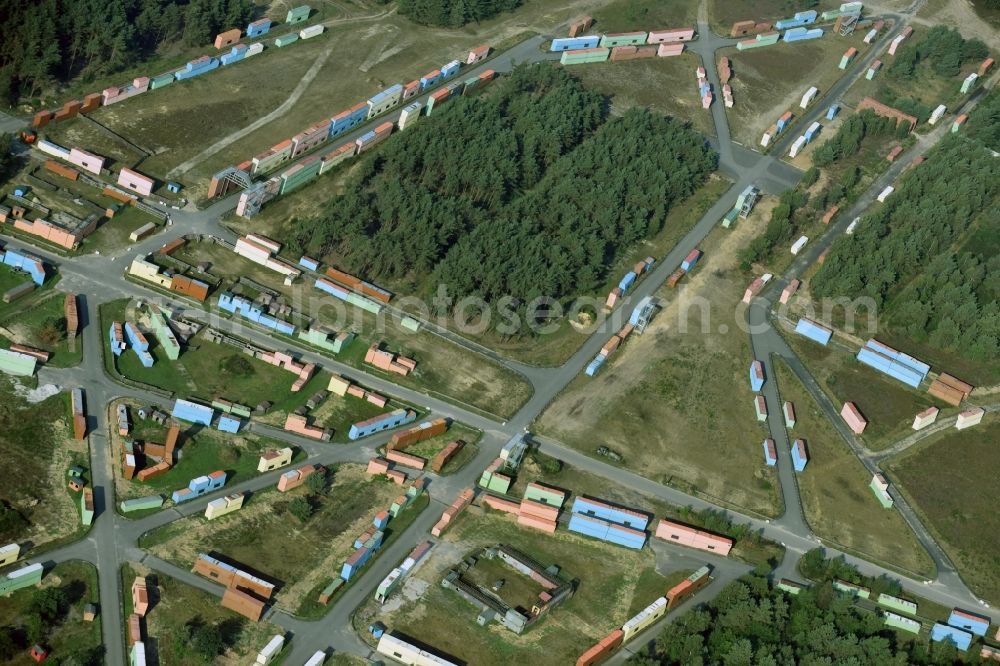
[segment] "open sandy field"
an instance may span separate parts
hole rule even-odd
[[[806,468],[797,478],[807,521],[817,535],[872,559],[928,578],[933,576],[933,564],[909,527],[896,510],[883,508],[868,486],[871,476],[853,453],[792,372],[782,361],[776,364],[779,390],[782,401],[792,401],[796,414],[796,424],[789,432],[789,438],[801,438],[806,440],[810,460]]]
[[[716,229],[702,246],[705,255],[691,276],[685,277],[676,291],[665,286],[656,294],[663,307],[642,336],[631,337],[594,378],[579,376],[558,396],[537,422],[538,430],[590,454],[602,444],[622,454],[627,467],[648,477],[746,509],[768,515],[780,514],[780,501],[773,472],[760,465],[759,445],[766,429],[755,420],[750,390],[745,377],[750,357],[748,337],[735,323],[745,317],[738,303],[750,278],[739,270],[734,254],[759,230],[764,215],[762,208],[730,230]]]

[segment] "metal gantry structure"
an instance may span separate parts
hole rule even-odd
[[[425,407],[430,413],[458,419],[485,431],[482,447],[492,454],[519,461],[527,450],[526,429],[553,397],[581,372],[587,360],[613,333],[603,329],[595,332],[572,358],[559,368],[529,371],[500,357],[496,360],[528,377],[536,392],[515,416],[502,422],[360,372],[373,387]],[[125,295],[149,299],[151,292],[115,274],[110,256],[102,260],[48,256],[44,259],[59,266],[66,282],[86,297],[90,325],[84,330],[84,369],[41,370],[40,379],[65,385],[88,384],[89,398],[106,406],[114,397],[134,397],[147,404],[166,406],[163,397],[121,385],[104,373],[101,352],[104,337],[94,324],[100,300]],[[94,478],[102,493],[105,511],[95,516],[94,537],[27,559],[31,562],[56,562],[81,558],[95,563],[104,572],[116,572],[127,559],[141,559],[147,566],[220,594],[210,585],[134,546],[140,534],[205,509],[206,497],[137,521],[126,521],[112,511],[114,479]],[[325,621],[307,622],[280,612],[270,614],[270,620],[295,634],[291,657],[300,662],[317,650],[330,648],[367,657],[371,650],[350,631],[349,614],[372,590],[394,561],[394,556],[422,538],[438,516],[428,509],[331,609]],[[719,133],[727,138],[720,151],[723,167],[731,166],[743,175],[669,255],[680,258],[696,246],[719,220],[719,211],[730,209],[738,199],[741,217],[747,217],[762,192],[753,184],[779,162],[775,157],[757,155],[752,166],[735,166],[724,113],[712,112]],[[775,576],[793,575],[799,555],[815,545],[815,539],[802,517],[793,477],[780,476],[787,512],[777,520],[767,521],[729,510],[734,519],[789,547]],[[847,560],[871,575],[887,574],[901,579],[904,587],[944,603],[969,605],[976,602],[943,552],[905,505],[900,510],[938,566],[938,585],[931,587],[845,553]],[[629,485],[662,499],[699,508],[715,507],[712,503],[586,456],[548,440],[540,445],[572,464]],[[796,358],[769,324],[769,306],[763,295],[799,275],[842,230],[837,224],[791,267],[786,275],[770,284],[749,310],[751,322],[766,324],[752,339],[754,345]],[[122,612],[113,575],[100,576],[101,607],[104,613],[104,641],[109,663],[125,663]],[[366,460],[368,456],[358,447],[330,447],[271,427],[252,424],[253,431],[300,446],[321,464]],[[236,205],[232,196],[201,212],[173,212],[175,233],[212,233],[224,238],[232,236],[218,220]],[[647,299],[681,261],[666,260],[618,306],[627,307],[645,302],[650,306],[639,310],[643,328],[656,308]],[[105,409],[96,409],[99,428],[90,434],[91,466],[96,478],[108,475],[111,466]],[[713,36],[707,24],[699,21],[699,40],[690,46],[709,65],[714,65],[714,52],[736,41]],[[476,471],[470,468],[431,486],[446,505],[459,490],[475,482]],[[274,483],[278,471],[247,480],[225,491],[258,489]],[[238,190],[253,186],[247,173],[235,169],[223,175],[227,188]],[[295,349],[304,357],[335,369],[348,369],[334,359],[305,348]],[[808,374],[800,378],[820,404],[836,412],[822,391],[814,392]],[[148,239],[130,252],[157,249],[161,239]],[[261,344],[271,339],[267,334],[252,330],[248,338]],[[867,66],[860,58],[850,74],[858,78]],[[858,441],[849,433],[843,435],[860,457]],[[441,334],[442,344],[461,344],[455,337]],[[365,441],[376,445],[392,433],[385,433]]]

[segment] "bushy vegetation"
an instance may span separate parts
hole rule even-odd
[[[739,251],[739,258],[744,269],[749,270],[751,264],[768,259],[777,245],[791,239],[802,222],[801,215],[796,214],[805,204],[807,199],[805,194],[796,187],[785,191],[781,194],[779,204],[773,209],[764,233],[756,237],[744,248]]]
[[[874,136],[893,136],[897,130],[897,124],[896,119],[878,116],[872,110],[865,110],[847,118],[842,124],[835,135],[827,140],[814,151],[812,159],[814,164],[821,167],[829,165],[838,160],[855,155],[859,152],[865,139]]]
[[[891,325],[898,326],[918,340],[927,339],[933,346],[976,359],[995,359],[1000,350],[1000,258],[988,242],[1000,233],[1000,164],[989,150],[963,136],[949,136],[932,152],[925,163],[901,179],[892,198],[864,218],[853,235],[838,237],[810,287],[817,297],[871,297],[878,306],[887,306]],[[973,229],[984,237],[983,254],[975,255],[952,247]]]
[[[905,43],[897,51],[891,64],[886,71],[887,77],[899,81],[906,81],[912,79],[921,63],[928,63],[932,71],[940,77],[953,78],[958,76],[964,64],[984,60],[989,54],[988,48],[981,40],[975,39],[965,40],[956,29],[938,25],[931,28],[923,39],[912,43]]]
[[[62,492],[61,488],[51,488],[46,473],[57,444],[64,435],[59,429],[59,422],[67,417],[67,406],[61,396],[53,396],[40,403],[31,404],[15,392],[12,383],[5,377],[0,379],[0,456],[6,469],[19,470],[18,474],[4,474],[0,480],[0,542],[7,543],[23,539],[36,511],[42,511],[42,503],[50,503],[52,492]]]
[[[399,0],[398,7],[400,14],[419,24],[449,27],[459,27],[470,22],[488,19],[500,13],[513,10],[522,4],[522,0]]]
[[[608,268],[635,242],[658,232],[670,207],[697,190],[716,166],[717,158],[701,135],[679,122],[637,108],[609,121],[603,99],[555,66],[523,66],[486,96],[456,99],[361,163],[342,197],[333,200],[321,216],[297,224],[290,240],[295,248],[323,256],[333,253],[347,269],[376,279],[409,280],[427,296],[435,291],[430,285],[445,284],[455,299],[474,295],[494,304],[509,296],[525,303],[537,297],[561,299],[596,290],[606,280]]]
[[[989,149],[1000,152],[1000,88],[994,90],[975,107],[969,115],[968,121],[964,130],[967,136],[981,142]]]
[[[802,575],[818,583],[829,583],[836,579],[839,579],[867,587],[875,598],[882,593],[898,596],[902,594],[902,588],[899,582],[883,574],[878,577],[863,576],[856,567],[847,563],[842,555],[835,558],[826,558],[823,549],[815,548],[805,553],[799,561],[798,568]]]
[[[179,41],[191,46],[210,44],[216,33],[234,26],[243,26],[254,17],[254,0],[38,0],[31,2],[20,0],[0,0],[0,16],[4,17],[5,38],[0,43],[0,100],[12,101],[21,96],[33,97],[51,88],[54,84],[80,76],[86,81],[122,70],[147,58],[159,49]]]
[[[765,576],[749,575],[728,585],[708,605],[685,612],[659,634],[651,654],[639,654],[626,662],[632,666],[671,664],[698,666],[705,664],[737,665],[818,664],[870,664],[889,665],[966,663],[952,643],[928,643],[926,637],[912,642],[899,640],[895,633],[886,629],[879,614],[859,609],[851,597],[835,593],[828,581],[793,596],[771,586]]]
[[[47,645],[54,632],[58,631],[68,621],[71,608],[82,599],[86,591],[86,586],[81,580],[75,579],[58,587],[47,587],[19,593],[32,595],[15,621],[9,626],[0,626],[0,659],[5,663],[15,660],[15,656],[26,653],[34,644]],[[62,651],[56,655],[57,663],[76,666],[97,666],[103,662],[103,648],[96,646],[74,645],[67,650]]]

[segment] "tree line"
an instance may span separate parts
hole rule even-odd
[[[44,645],[51,632],[67,621],[72,605],[81,598],[85,588],[79,580],[73,580],[64,586],[20,591],[19,595],[32,594],[24,609],[16,618],[17,624],[0,627],[0,660],[9,663],[25,653],[35,644]],[[71,645],[60,654],[54,656],[56,663],[77,666],[98,666],[103,663],[104,647],[86,647]]]
[[[886,69],[886,75],[890,78],[904,83],[913,79],[922,63],[927,63],[933,72],[942,78],[955,78],[960,74],[962,66],[970,62],[980,62],[989,56],[989,48],[979,39],[964,39],[956,29],[939,25],[930,29],[922,40],[904,44],[897,51],[890,66]]]
[[[896,182],[896,192],[885,203],[863,217],[853,235],[839,237],[831,247],[825,262],[810,284],[816,297],[871,297],[879,307],[885,306],[890,327],[897,327],[918,340],[973,359],[994,359],[1000,352],[1000,259],[997,254],[1000,243],[1000,163],[990,150],[964,135],[951,135],[927,155],[927,161]]]
[[[607,280],[609,268],[636,242],[659,231],[671,207],[695,191],[716,167],[717,158],[701,135],[680,122],[636,108],[609,121],[603,98],[560,69],[551,65],[521,66],[487,95],[457,98],[362,162],[349,182],[344,195],[331,201],[320,216],[294,224],[290,243],[298,250],[332,258],[334,262],[369,278],[387,280],[428,297],[443,283],[457,300],[470,295],[495,304],[508,295],[524,304],[537,297],[564,299],[594,291]]]
[[[859,113],[852,115],[845,120],[834,136],[827,140],[814,151],[812,160],[815,165],[821,167],[827,166],[838,160],[856,155],[861,149],[866,138],[892,136],[898,133],[904,136],[908,133],[908,126],[904,123],[899,123],[893,118],[879,116],[869,109],[865,109]]]
[[[666,664],[744,666],[777,666],[781,664],[831,664],[895,666],[918,665],[952,665],[970,662],[950,643],[903,639],[893,630],[885,626],[881,614],[855,606],[853,597],[834,591],[830,581],[835,577],[869,585],[875,594],[881,591],[898,593],[898,585],[886,579],[867,579],[841,560],[824,562],[818,550],[806,554],[799,565],[804,575],[816,574],[818,583],[794,596],[771,585],[763,572],[757,571],[729,584],[713,599],[703,606],[687,611],[663,629],[649,653],[640,653],[627,660],[630,666],[658,666]]]
[[[235,27],[243,28],[255,15],[254,0],[38,0],[31,2],[16,0],[0,0],[0,16],[4,16],[4,39],[0,41],[0,99],[12,103],[21,97],[30,98],[46,93],[59,83],[79,77],[85,82],[123,70],[150,57],[156,52],[177,42],[190,46],[208,45],[219,31]]]
[[[967,136],[982,143],[988,148],[994,151],[1000,152],[1000,88],[996,88],[987,95],[970,113],[964,130]]]
[[[522,0],[398,0],[397,6],[400,14],[419,24],[456,28],[471,22],[479,22],[493,17],[503,12],[512,10],[522,5]],[[391,0],[379,0],[385,4]]]
[[[846,118],[836,133],[815,150],[812,158],[814,166],[806,171],[797,186],[781,193],[778,204],[772,211],[764,231],[737,253],[743,269],[749,271],[754,263],[767,262],[775,250],[793,239],[834,205],[842,205],[850,201],[862,184],[865,172],[857,163],[829,172],[837,177],[818,192],[810,194],[808,190],[818,181],[820,171],[818,167],[827,167],[841,160],[853,157],[860,153],[865,142],[892,137],[903,138],[908,132],[907,126],[892,119],[879,116],[869,109]]]

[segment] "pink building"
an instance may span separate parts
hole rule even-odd
[[[681,55],[684,51],[685,47],[683,43],[663,43],[658,46],[657,55],[660,57],[669,57]]]
[[[957,418],[955,427],[960,430],[972,426],[977,425],[982,421],[985,410],[978,407],[974,407],[962,412],[961,412]]]
[[[104,165],[104,159],[98,156],[76,148],[71,148],[68,161],[77,166],[96,175],[100,175],[102,169]]]
[[[861,414],[854,403],[850,402],[845,402],[842,408],[841,415],[842,417],[855,434],[862,434],[868,423]]]
[[[939,408],[932,406],[916,415],[911,429],[919,430],[934,423],[939,413]]]
[[[652,31],[648,33],[647,40],[648,44],[687,42],[692,40],[695,32],[693,28],[683,28],[681,29],[672,29],[668,30]]]
[[[388,473],[390,469],[390,465],[388,461],[379,457],[370,458],[367,468],[366,473],[372,475],[380,475]]]
[[[742,300],[744,304],[749,304],[756,295],[763,287],[765,283],[761,278],[756,278],[747,289]]]
[[[470,65],[485,59],[488,55],[490,51],[490,47],[487,45],[481,45],[471,50],[465,63]]]
[[[120,186],[135,192],[141,195],[147,196],[151,194],[154,184],[154,180],[128,168],[122,167],[117,183]]]
[[[790,299],[797,291],[801,283],[798,279],[794,279],[788,284],[782,292],[779,301],[783,304],[787,304]]]
[[[661,519],[658,524],[655,532],[655,536],[664,540],[677,543],[686,546],[716,553],[724,556],[728,555],[734,545],[731,538],[713,534],[685,525]]]
[[[419,470],[423,470],[426,465],[426,459],[418,456],[407,454],[401,451],[395,450],[388,450],[385,455],[386,459],[401,465]]]
[[[290,470],[281,475],[276,488],[281,492],[286,492],[297,487],[302,485],[309,476],[314,473],[323,469],[321,466],[309,464],[295,470]]]

